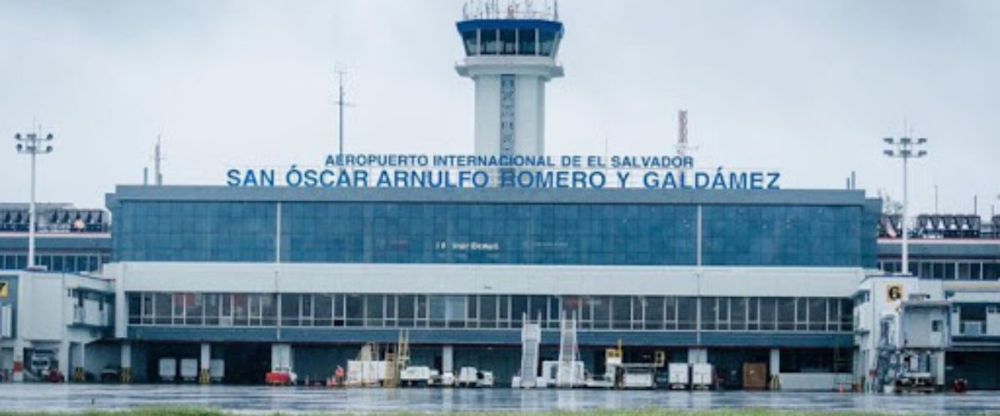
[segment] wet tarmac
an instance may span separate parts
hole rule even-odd
[[[763,408],[803,411],[874,411],[903,414],[957,414],[1000,413],[1000,392],[977,392],[961,395],[947,394],[925,395],[880,395],[825,393],[713,392],[569,390],[454,389],[361,389],[333,390],[318,388],[293,388],[161,385],[90,385],[0,384],[1,409],[13,411],[55,411],[120,410],[143,407],[202,407],[249,413],[345,413],[385,412],[400,411],[423,413],[464,412],[519,412],[574,411],[600,409],[645,409],[662,408],[680,410]]]

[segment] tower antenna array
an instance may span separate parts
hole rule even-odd
[[[697,150],[698,148],[689,144],[688,135],[688,127],[687,110],[678,110],[678,135],[676,149],[678,156],[688,156],[689,152]]]
[[[344,150],[344,107],[353,105],[345,100],[344,76],[348,72],[338,69],[334,71],[338,77],[338,99],[334,102],[338,107],[338,154],[343,156]]]
[[[163,182],[163,177],[161,168],[162,162],[164,158],[161,151],[161,135],[158,134],[156,144],[154,148],[154,176],[155,182],[157,186],[162,186]]]

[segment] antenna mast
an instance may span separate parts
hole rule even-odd
[[[157,138],[157,142],[154,149],[154,176],[155,182],[157,186],[161,186],[163,181],[163,177],[161,169],[161,161],[163,160],[161,150],[161,135],[158,134]]]
[[[345,94],[343,80],[346,72],[342,70],[334,70],[338,77],[338,99],[335,103],[338,107],[338,154],[343,156],[344,150],[344,107],[352,104],[346,101],[345,100]]]
[[[690,146],[688,139],[688,131],[687,110],[678,110],[678,135],[676,149],[678,156],[688,156],[689,152],[697,150],[698,148],[694,146]]]

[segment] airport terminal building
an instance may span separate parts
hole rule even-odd
[[[121,187],[107,199],[114,216],[114,261],[104,272],[117,283],[116,333],[149,367],[162,355],[157,345],[179,342],[198,352],[201,342],[249,352],[234,342],[252,345],[265,363],[273,348],[290,349],[298,373],[324,375],[367,342],[395,342],[401,328],[409,329],[415,360],[446,371],[466,365],[490,369],[503,381],[514,375],[520,358],[520,329],[525,318],[541,321],[546,344],[557,345],[559,314],[578,316],[581,355],[594,372],[602,365],[604,350],[620,341],[637,355],[665,349],[671,360],[712,360],[736,370],[746,361],[779,362],[784,348],[784,368],[850,372],[853,332],[851,295],[876,257],[874,226],[879,216],[879,201],[866,200],[861,191],[683,192],[572,190],[526,191],[503,189],[377,190],[246,189],[217,187]],[[143,362],[132,364],[136,378],[143,378]]]

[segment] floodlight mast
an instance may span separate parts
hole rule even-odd
[[[893,148],[882,151],[885,155],[889,157],[902,159],[903,175],[903,200],[901,224],[902,232],[901,261],[901,273],[905,275],[910,275],[909,264],[909,235],[907,222],[908,220],[908,165],[909,159],[917,159],[927,156],[927,151],[918,148],[928,143],[926,138],[919,138],[914,141],[909,137],[901,137],[897,139],[887,137],[882,140]]]
[[[51,143],[55,137],[50,133],[42,137],[37,133],[31,133],[24,135],[17,133],[14,138],[18,142],[16,148],[18,153],[30,155],[30,191],[29,214],[29,234],[28,238],[29,242],[28,250],[27,269],[33,271],[36,267],[35,260],[35,246],[36,222],[36,160],[37,156],[51,153],[53,150]]]

